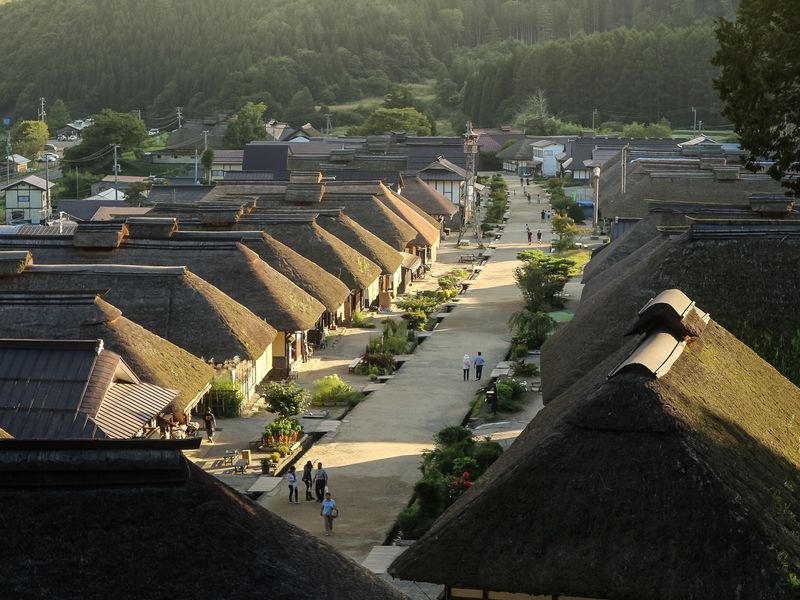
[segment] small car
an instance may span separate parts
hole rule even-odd
[[[50,162],[56,162],[59,160],[57,155],[48,152],[43,154],[39,156],[37,160],[41,163]]]
[[[160,132],[158,128],[153,128],[148,131],[148,135],[150,136],[154,136],[159,134],[159,132]]]

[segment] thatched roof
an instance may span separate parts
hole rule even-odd
[[[657,229],[659,221],[658,217],[652,215],[647,218],[640,220],[629,230],[596,253],[585,267],[582,282],[588,284],[607,269],[635,253],[644,245],[661,236]]]
[[[713,320],[698,337],[691,338],[669,370],[657,378],[642,368],[629,368],[606,380],[613,368],[639,345],[636,338],[624,345],[619,335],[605,360],[539,413],[506,453],[436,522],[431,530],[393,563],[388,572],[397,577],[482,589],[533,594],[625,599],[724,598],[794,598],[789,575],[800,570],[800,546],[796,534],[800,500],[794,490],[800,479],[800,456],[792,426],[800,400],[800,391]]]
[[[556,397],[612,351],[619,337],[630,324],[631,314],[661,289],[679,288],[714,315],[715,319],[750,346],[764,352],[764,357],[782,370],[781,356],[792,352],[791,338],[798,329],[794,300],[800,295],[800,280],[796,273],[796,257],[800,248],[800,240],[747,238],[716,240],[693,240],[690,232],[672,240],[655,239],[594,278],[590,283],[573,320],[561,326],[542,348],[543,393],[546,403]]]
[[[28,266],[23,273],[14,277],[0,278],[0,291],[22,291],[41,292],[64,291],[103,292],[103,298],[121,310],[125,316],[159,336],[204,359],[214,358],[217,363],[237,356],[253,359],[259,358],[276,337],[276,331],[252,312],[182,266],[168,267],[86,264],[78,265],[37,265]]]
[[[0,236],[0,249],[30,249],[39,264],[85,264],[89,263],[168,266],[186,266],[196,275],[216,287],[279,331],[290,332],[312,328],[325,310],[324,306],[262,260],[254,253],[235,240],[222,238],[197,241],[186,241],[167,239],[125,239],[119,248],[96,251],[88,251],[74,247],[69,236],[39,236],[26,238],[21,236]]]
[[[450,217],[458,211],[458,207],[446,197],[418,177],[414,176],[407,176],[403,178],[400,193],[403,197],[427,213],[432,216],[439,216]]]
[[[311,215],[306,215],[295,218],[269,217],[264,216],[260,223],[264,230],[271,236],[292,248],[339,279],[351,290],[366,289],[376,281],[382,272],[380,267],[338,238],[319,226]]]
[[[438,224],[434,224],[430,222],[413,208],[408,201],[397,195],[381,183],[379,186],[380,190],[376,197],[380,201],[417,231],[417,236],[413,243],[418,246],[438,246],[440,239]]]
[[[104,442],[80,445],[72,441],[49,443],[9,440],[0,445],[0,500],[4,507],[0,521],[5,541],[0,572],[6,597],[25,599],[48,597],[73,600],[117,599],[218,597],[230,600],[258,599],[283,600],[348,600],[364,598],[402,600],[405,595],[306,531],[293,526],[205,472],[181,456],[175,446],[186,447],[195,440]],[[36,515],[31,520],[20,515]]]
[[[119,355],[142,381],[165,388],[179,390],[179,398],[172,404],[176,410],[183,410],[194,405],[206,391],[214,375],[214,369],[195,356],[124,317],[119,309],[90,293],[51,292],[47,293],[3,292],[0,296],[0,337],[15,338],[70,340],[102,339],[106,348]]]
[[[379,266],[383,273],[391,274],[401,267],[403,258],[402,254],[376,236],[343,213],[336,210],[336,214],[330,213],[320,214],[317,218],[318,225],[360,253]]]

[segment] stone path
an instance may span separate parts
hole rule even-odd
[[[382,544],[400,512],[407,504],[420,477],[419,466],[421,453],[432,446],[432,435],[444,427],[460,423],[469,409],[469,404],[480,386],[479,382],[462,380],[461,363],[465,352],[474,357],[481,350],[489,368],[504,359],[511,340],[506,323],[510,314],[522,307],[522,301],[513,279],[517,251],[527,247],[525,223],[535,231],[541,228],[547,243],[551,237],[549,225],[541,223],[539,211],[547,205],[528,205],[521,192],[518,178],[509,178],[512,212],[496,251],[468,292],[430,338],[417,349],[412,360],[401,368],[394,379],[372,394],[345,418],[334,439],[328,443],[317,443],[300,461],[322,462],[330,475],[330,488],[342,511],[333,534],[327,541],[346,554],[359,561],[364,560],[374,546]],[[261,497],[260,502],[275,513],[316,535],[322,535],[323,525],[316,502],[289,503],[282,493],[271,497]],[[538,408],[532,407],[524,412],[528,421]],[[520,422],[513,429],[518,430],[525,424]]]

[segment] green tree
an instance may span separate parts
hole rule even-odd
[[[201,163],[204,168],[207,182],[210,186],[212,179],[212,168],[214,160],[214,150],[208,147],[202,154],[200,158]]]
[[[280,381],[276,382],[270,382],[259,387],[259,392],[265,396],[269,410],[274,413],[278,414],[281,418],[286,418],[303,413],[306,409],[310,401],[310,395],[296,383],[292,381]]]
[[[295,127],[299,127],[313,120],[316,115],[316,109],[313,97],[308,87],[303,87],[292,96],[287,106],[285,113],[285,117],[288,122]]]
[[[146,200],[149,191],[152,187],[153,183],[151,180],[145,180],[137,182],[130,185],[125,194],[125,201],[135,205],[138,205]]]
[[[46,117],[46,122],[50,131],[55,132],[71,121],[71,116],[65,104],[61,99],[57,99],[49,106]]]
[[[26,157],[32,159],[37,155],[47,141],[49,136],[48,128],[45,122],[30,120],[24,120],[17,124],[11,131],[12,152]]]
[[[389,92],[384,96],[383,105],[382,103],[383,108],[392,109],[406,108],[415,106],[415,98],[409,89],[403,86],[392,86]]]
[[[79,165],[83,168],[96,169],[108,164],[113,160],[113,146],[118,145],[117,153],[118,158],[122,152],[139,148],[147,135],[144,123],[133,114],[116,112],[109,109],[105,109],[95,116],[93,124],[83,131],[81,143],[65,151],[65,163]]]
[[[380,108],[370,115],[360,130],[363,135],[379,135],[394,132],[407,132],[419,135],[426,136],[431,134],[431,123],[427,117],[413,108],[404,108],[394,109]]]
[[[227,148],[241,149],[248,143],[255,140],[261,140],[266,138],[266,133],[265,124],[263,118],[267,108],[264,103],[259,103],[247,102],[232,118],[224,137],[223,142]]]
[[[716,29],[719,48],[711,61],[722,69],[714,84],[724,103],[723,114],[733,122],[742,146],[748,151],[747,166],[754,169],[758,161],[768,158],[775,161],[768,171],[771,177],[782,182],[796,197],[800,195],[800,179],[783,180],[787,172],[800,170],[800,125],[798,111],[800,104],[800,41],[800,14],[795,3],[778,0],[742,0],[739,6],[736,22],[720,19]]]

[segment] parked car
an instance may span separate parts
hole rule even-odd
[[[58,156],[52,153],[48,152],[43,154],[39,156],[37,160],[41,163],[50,162],[56,162],[60,159]]]
[[[45,152],[49,153],[58,154],[59,148],[53,144],[44,144],[44,148]]]
[[[148,131],[148,135],[150,136],[154,136],[159,134],[159,132],[160,132],[158,128],[153,128]]]

